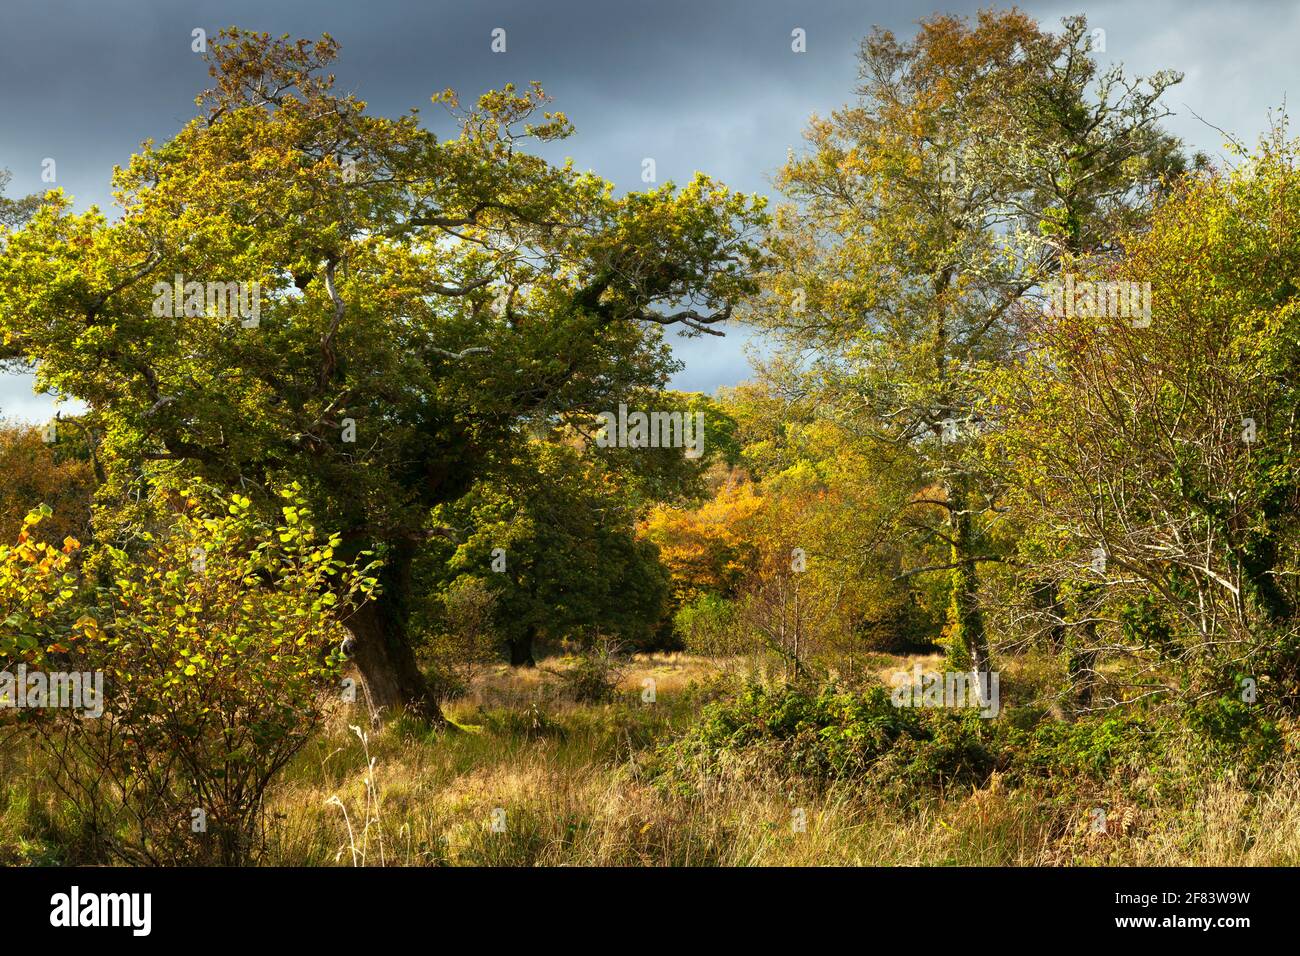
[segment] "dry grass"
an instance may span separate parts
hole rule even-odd
[[[764,789],[720,779],[686,797],[650,784],[640,773],[637,743],[690,716],[690,706],[681,706],[691,684],[725,669],[751,671],[750,662],[717,662],[676,654],[637,657],[624,675],[625,702],[592,708],[554,699],[547,671],[489,671],[453,713],[469,732],[415,741],[392,724],[371,741],[375,785],[383,797],[379,817],[392,862],[404,864],[533,865],[1120,865],[1133,864],[1284,865],[1300,859],[1300,775],[1292,774],[1261,794],[1224,780],[1207,786],[1203,801],[1191,810],[1136,809],[1113,794],[1094,794],[1076,806],[1061,806],[1005,789],[997,776],[987,787],[897,812],[848,785],[817,798],[791,797],[797,788],[777,781]],[[277,792],[275,811],[284,814],[274,862],[293,864],[347,863],[350,859],[341,814],[325,802],[337,793],[347,806],[361,806],[367,789],[360,746],[343,739],[316,773],[303,773]],[[537,713],[539,726],[518,722],[505,727],[475,723],[502,706]],[[939,666],[939,657],[878,661],[881,677],[912,665]],[[644,679],[654,678],[659,702],[652,709],[638,703]],[[1098,803],[1109,808],[1107,832],[1095,832],[1089,810]]]
[[[653,741],[690,721],[701,703],[695,685],[723,668],[705,659],[675,654],[637,657],[624,673],[623,698],[613,704],[579,705],[557,698],[553,673],[496,668],[483,673],[468,696],[449,710],[463,731],[440,735],[403,720],[358,734],[355,713],[339,713],[287,772],[268,806],[273,819],[267,863],[289,865],[588,865],[592,866],[769,865],[1294,865],[1300,862],[1300,772],[1285,773],[1272,787],[1252,791],[1229,778],[1187,785],[1198,796],[1180,807],[1132,806],[1117,793],[1094,793],[1077,805],[1053,803],[1005,787],[998,775],[980,791],[955,793],[899,811],[850,785],[816,797],[796,797],[793,782],[741,786],[721,776],[685,795],[646,780],[639,758]],[[54,796],[29,780],[12,780],[0,790],[0,861],[54,862],[40,847],[66,827]],[[33,774],[32,759],[0,752],[0,768]],[[1089,808],[1108,806],[1106,833],[1089,826]],[[656,703],[643,704],[640,693],[646,678],[655,680]],[[882,674],[911,665],[912,659],[883,662]],[[727,665],[743,672],[746,661]]]
[[[377,767],[377,785],[383,796],[381,817],[391,862],[406,864],[649,866],[714,865],[1294,865],[1300,861],[1300,781],[1294,773],[1261,794],[1225,782],[1212,785],[1196,810],[1167,813],[1111,805],[1107,833],[1093,832],[1087,807],[1056,809],[996,785],[919,807],[912,813],[889,812],[848,787],[815,800],[793,800],[779,789],[719,785],[692,798],[665,793],[637,778],[634,764],[583,763],[566,744],[541,739],[521,747],[502,740],[417,748],[383,748]],[[342,818],[324,802],[335,790],[359,806],[365,790],[363,780],[346,776],[336,786],[303,781],[278,792],[277,809],[285,814],[275,863],[295,864],[349,863]],[[493,811],[504,810],[504,831],[493,832]],[[466,748],[475,750],[478,761],[466,766]]]

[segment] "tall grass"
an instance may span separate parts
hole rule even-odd
[[[490,672],[467,698],[449,708],[461,732],[436,734],[416,722],[397,720],[370,732],[359,729],[355,714],[339,713],[284,773],[270,798],[270,865],[688,866],[921,865],[1294,865],[1300,862],[1300,771],[1293,765],[1264,787],[1251,788],[1227,775],[1187,779],[1181,799],[1103,789],[1065,801],[1005,785],[997,774],[983,788],[947,793],[900,808],[847,781],[811,796],[799,781],[774,779],[759,786],[720,775],[703,786],[677,789],[650,780],[642,767],[648,747],[689,723],[711,691],[703,680],[717,668],[694,657],[641,658],[626,675],[623,694],[616,703],[581,705],[562,700],[546,673]],[[78,863],[78,823],[41,779],[40,758],[12,737],[0,750],[0,863]],[[1108,807],[1105,833],[1089,825],[1091,806]],[[646,676],[655,676],[655,703],[643,703],[639,693]]]

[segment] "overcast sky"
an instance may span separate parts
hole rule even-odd
[[[698,169],[744,191],[770,192],[771,176],[791,147],[798,148],[808,115],[827,112],[849,99],[855,83],[857,42],[876,24],[910,35],[918,18],[934,12],[973,13],[982,3],[884,0],[651,0],[417,0],[204,2],[197,0],[6,0],[0,10],[0,165],[13,171],[10,196],[41,190],[41,160],[56,159],[58,184],[82,207],[95,203],[111,211],[109,179],[113,165],[125,162],[143,138],[168,139],[194,112],[193,97],[207,85],[206,66],[191,49],[191,30],[228,26],[313,37],[328,31],[342,44],[337,85],[368,101],[372,110],[393,115],[417,105],[433,121],[429,95],[450,85],[468,99],[485,89],[539,80],[577,127],[577,134],[546,154],[596,171],[625,189],[640,188],[641,160],[653,156],[660,181],[684,182]],[[1106,59],[1142,75],[1167,66],[1187,74],[1166,100],[1176,114],[1167,125],[1193,147],[1218,155],[1223,137],[1192,115],[1252,142],[1288,93],[1296,93],[1300,2],[1124,2],[1019,4],[1046,25],[1056,26],[1063,15],[1082,12],[1105,33]],[[731,327],[726,336],[677,341],[674,349],[687,366],[674,383],[679,388],[708,391],[747,377],[744,329]],[[54,407],[48,397],[32,395],[30,376],[0,376],[0,416],[42,421]],[[791,30],[806,30],[807,53],[791,52]],[[491,31],[506,29],[507,51],[491,52]]]

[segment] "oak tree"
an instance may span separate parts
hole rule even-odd
[[[412,562],[431,537],[431,509],[462,496],[530,421],[599,413],[636,386],[657,387],[668,360],[660,329],[674,323],[693,333],[715,332],[750,285],[762,205],[699,174],[688,185],[620,195],[603,178],[529,153],[528,144],[560,140],[573,130],[564,114],[547,111],[540,87],[491,91],[465,109],[449,90],[432,98],[456,118],[458,134],[439,139],[413,111],[396,119],[374,115],[358,97],[338,93],[326,68],[337,52],[335,40],[301,41],[231,30],[211,49],[213,86],[197,98],[200,113],[164,144],[147,143],[114,177],[120,217],[76,210],[57,190],[24,228],[10,234],[0,270],[0,358],[36,363],[39,386],[85,400],[105,463],[108,497],[137,501],[133,489],[160,473],[183,472],[264,502],[268,486],[297,482],[320,520],[350,551],[377,550],[385,562],[379,595],[351,619],[355,659],[378,706],[406,706],[440,719],[407,640]]]

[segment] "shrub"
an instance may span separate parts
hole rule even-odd
[[[1190,779],[1205,765],[1188,745],[1195,742],[1177,720],[1152,714],[1111,712],[1068,721],[1045,718],[1037,722],[1013,720],[999,727],[1000,764],[1007,786],[1025,788],[1048,806],[1074,809],[1099,805],[1096,801],[1118,798],[1144,803],[1155,798],[1176,803],[1184,796]]]
[[[64,649],[62,639],[71,632],[77,612],[77,590],[79,582],[75,572],[74,559],[81,546],[75,538],[67,537],[61,549],[35,539],[36,528],[51,515],[51,508],[43,505],[25,517],[15,546],[0,543],[0,607],[5,615],[0,620],[0,664],[10,661],[41,665],[48,652],[58,653]]]
[[[674,616],[674,632],[688,652],[710,656],[719,656],[737,653],[749,649],[737,638],[734,624],[735,614],[732,602],[716,594],[704,593],[680,607]]]
[[[662,782],[685,784],[706,777],[734,775],[819,787],[836,780],[862,779],[889,796],[949,785],[982,782],[994,769],[994,753],[986,739],[992,736],[977,717],[896,707],[885,689],[877,685],[860,694],[842,692],[830,685],[815,693],[792,687],[769,689],[752,684],[734,696],[705,706],[699,719],[685,734],[655,751],[651,770]]]
[[[1284,752],[1285,743],[1281,727],[1263,708],[1244,702],[1237,696],[1224,696],[1205,699],[1188,710],[1187,724],[1198,736],[1201,751],[1214,762],[1242,771],[1250,778],[1267,771]]]
[[[618,695],[618,688],[623,676],[623,667],[616,658],[617,647],[609,640],[598,640],[593,646],[580,655],[574,665],[560,672],[562,695],[577,703],[606,703],[615,700]]]
[[[262,847],[264,794],[274,777],[302,747],[322,719],[321,692],[337,674],[337,648],[345,634],[339,617],[373,588],[373,579],[332,557],[338,539],[320,540],[294,489],[283,492],[282,520],[274,526],[255,518],[249,499],[235,495],[227,502],[187,494],[173,525],[162,535],[143,534],[148,549],[135,555],[108,548],[104,568],[111,577],[98,596],[98,612],[82,620],[80,636],[66,642],[68,659],[76,670],[103,673],[105,714],[98,721],[65,711],[45,713],[34,723],[44,747],[55,758],[57,785],[89,823],[100,846],[107,854],[134,864],[245,863],[256,857]]]
[[[477,672],[498,658],[498,639],[494,622],[497,600],[496,594],[477,578],[462,576],[453,581],[441,596],[439,628],[430,643],[427,656],[432,666],[431,687],[440,700],[451,700],[464,695],[468,690]]]

